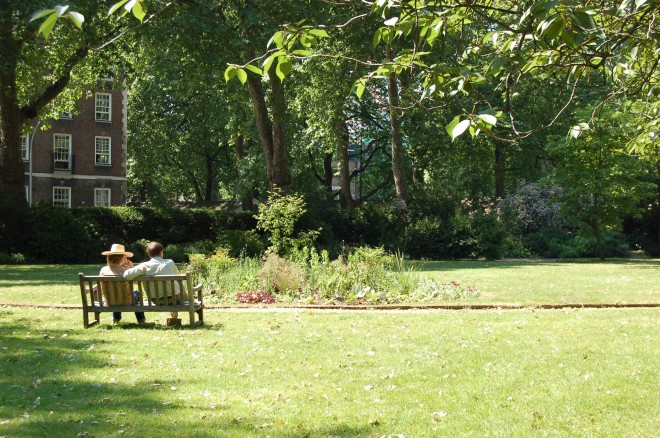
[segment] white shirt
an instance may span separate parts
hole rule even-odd
[[[180,272],[174,262],[170,259],[164,259],[160,257],[153,257],[149,261],[141,263],[124,271],[123,276],[126,280],[131,280],[141,276],[171,275],[180,274]],[[175,294],[179,295],[180,292],[178,283],[175,283]],[[172,293],[169,289],[168,293]]]

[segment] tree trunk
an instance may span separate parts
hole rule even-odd
[[[400,120],[398,111],[399,103],[399,89],[396,74],[392,73],[389,75],[388,98],[390,109],[391,139],[392,170],[393,174],[397,199],[404,209],[408,202],[408,194],[404,163],[404,155],[403,144],[400,129]]]
[[[494,166],[495,192],[495,199],[501,199],[505,197],[505,154],[506,144],[502,142],[496,140],[495,143]]]
[[[332,164],[333,166],[334,157],[332,152],[325,152],[323,160],[323,185],[328,194],[329,201],[333,198],[333,194],[332,183],[334,174]]]
[[[18,105],[17,96],[16,72],[18,59],[18,43],[11,37],[11,30],[1,24],[0,29],[0,87],[0,209],[8,213],[15,208],[21,210],[27,208],[26,194],[24,189],[25,181],[23,163],[21,157],[21,127],[25,120]]]
[[[237,157],[239,161],[243,159],[245,156],[244,138],[243,135],[239,134],[234,137],[234,139],[235,149]]]
[[[263,89],[260,77],[252,74],[248,72],[248,87],[253,107],[255,118],[255,122],[259,138],[265,158],[266,168],[266,175],[269,186],[271,189],[273,154],[273,143],[272,128],[268,113]]]
[[[344,120],[338,122],[339,138],[338,150],[339,160],[339,173],[340,185],[343,197],[347,207],[352,210],[356,207],[356,203],[352,195],[350,177],[350,170],[349,166],[350,162],[348,149],[349,145],[349,137]]]
[[[215,176],[214,164],[215,160],[213,156],[207,153],[204,158],[205,158],[205,186],[204,201],[207,202],[213,201],[213,199]]]
[[[272,186],[280,188],[285,192],[289,191],[292,180],[286,143],[285,127],[286,119],[286,105],[283,85],[273,68],[268,72],[272,95],[272,143],[273,147],[272,162]]]
[[[270,191],[276,187],[285,191],[289,190],[292,181],[288,158],[285,133],[286,109],[283,86],[275,72],[271,70],[269,77],[272,93],[272,123],[269,118],[263,88],[260,77],[248,73],[248,86],[255,115],[255,121],[266,163],[266,173]]]

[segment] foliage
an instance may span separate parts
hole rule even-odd
[[[270,246],[267,251],[270,253],[282,255],[290,252],[293,248],[311,245],[321,230],[312,230],[299,232],[294,238],[295,224],[304,213],[306,209],[304,200],[301,195],[291,194],[283,194],[280,189],[276,189],[270,193],[268,203],[259,205],[259,212],[255,217],[257,220],[257,227],[267,233]]]
[[[259,280],[264,290],[283,297],[296,298],[302,286],[305,282],[305,271],[296,264],[273,253],[268,253],[261,268],[259,269],[258,274]]]
[[[29,231],[29,236],[21,247],[28,260],[46,263],[86,263],[98,260],[101,252],[105,249],[101,241],[93,239],[89,224],[77,219],[71,210],[45,205],[40,205],[30,209],[25,228]]]
[[[627,126],[630,121],[629,116],[614,107],[606,107],[601,110],[610,117],[595,129],[584,132],[578,139],[556,139],[552,147],[552,153],[558,163],[552,179],[564,188],[561,195],[562,211],[568,223],[578,227],[582,234],[596,239],[598,256],[605,257],[602,241],[604,232],[620,229],[624,217],[639,215],[643,212],[643,202],[658,188],[641,177],[645,170],[649,170],[648,163],[637,157],[626,154],[622,148],[626,141],[626,132],[607,125],[616,123],[623,127]]]
[[[524,236],[548,228],[557,228],[562,226],[561,210],[558,198],[562,190],[559,186],[544,187],[536,183],[522,182],[514,192],[498,202],[497,211],[503,222],[510,232],[520,236]]]

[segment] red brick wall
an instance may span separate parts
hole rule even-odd
[[[37,132],[32,140],[32,188],[32,202],[52,202],[52,187],[57,186],[72,187],[72,207],[81,206],[94,206],[94,188],[111,188],[111,205],[124,205],[126,200],[126,153],[125,146],[123,94],[121,90],[98,90],[98,92],[111,94],[111,122],[100,122],[95,120],[95,92],[88,98],[79,100],[79,113],[73,115],[73,119],[61,119],[52,121],[50,130]],[[53,171],[53,147],[55,134],[70,134],[73,159],[73,171]],[[111,165],[95,165],[95,136],[111,137]],[[29,163],[25,162],[26,186],[29,182]]]

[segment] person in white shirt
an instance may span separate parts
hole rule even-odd
[[[130,280],[134,279],[140,276],[146,276],[169,275],[179,274],[180,272],[172,259],[163,259],[164,253],[163,246],[157,242],[151,242],[147,245],[146,250],[150,260],[137,265],[124,271],[123,275],[125,279]],[[175,283],[175,290],[167,289],[168,302],[174,302],[181,303],[182,299],[180,294],[179,285]],[[181,325],[181,321],[178,317],[178,312],[171,312],[172,318],[167,319],[167,325]],[[152,299],[155,304],[160,304],[165,296],[164,291],[159,291],[159,296]]]

